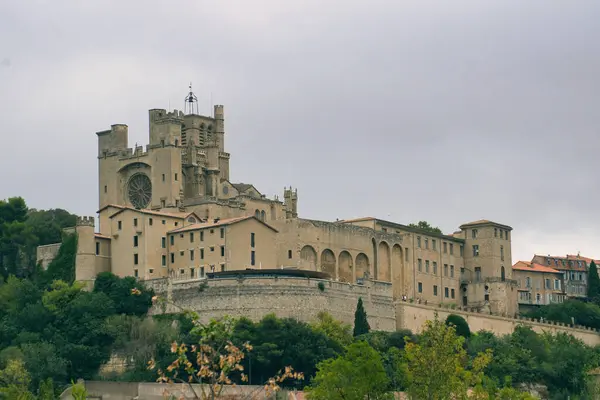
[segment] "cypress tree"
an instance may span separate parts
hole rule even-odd
[[[370,328],[367,318],[367,315],[364,309],[362,298],[359,297],[355,314],[354,329],[353,333],[354,337],[360,336],[369,332]]]
[[[597,267],[593,259],[590,264],[589,271],[588,284],[588,288],[587,295],[589,299],[597,303],[600,303],[600,278],[598,274]]]

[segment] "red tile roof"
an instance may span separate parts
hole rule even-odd
[[[533,272],[544,273],[548,273],[561,274],[561,272],[555,269],[539,264],[526,261],[519,261],[513,266],[513,270]]]

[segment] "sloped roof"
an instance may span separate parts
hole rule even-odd
[[[184,219],[189,216],[192,215],[198,219],[200,219],[195,213],[191,212],[168,212],[158,211],[146,209],[138,209],[131,207],[120,207],[120,210],[110,216],[112,218],[121,213],[125,211],[131,211],[136,212],[147,215],[161,216],[180,219]]]
[[[262,221],[253,216],[244,216],[240,217],[225,219],[219,219],[216,223],[214,219],[209,221],[200,223],[192,224],[169,231],[168,233],[178,233],[196,230],[201,229],[230,225],[244,221],[248,220],[253,219],[257,221],[273,231],[278,232],[276,229]]]
[[[507,225],[498,223],[493,221],[484,219],[479,219],[481,220],[478,220],[462,224],[459,229],[463,229],[465,227],[481,225],[487,225],[492,224],[503,228],[508,230],[512,230],[513,228]]]
[[[554,269],[550,267],[539,264],[526,261],[519,261],[513,266],[513,270],[533,272],[541,273],[545,273],[562,274],[559,270]]]

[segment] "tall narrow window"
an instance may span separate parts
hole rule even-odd
[[[95,243],[96,247],[96,255],[99,255],[100,253],[100,243],[98,242]]]
[[[223,246],[220,247],[221,253],[221,257],[224,257],[225,255],[225,247]]]
[[[501,281],[505,281],[506,277],[505,279],[505,267],[503,266],[501,266]]]
[[[134,265],[138,265],[139,257],[138,259],[138,254],[134,254]]]
[[[255,246],[255,233],[251,233],[251,243],[250,243],[252,248],[256,247]],[[252,265],[254,265],[253,263]]]
[[[504,248],[505,247],[501,246],[500,247],[501,260],[504,261]]]
[[[134,247],[138,247],[138,237],[136,234],[133,238],[133,245]]]
[[[161,240],[161,244],[162,248],[166,248],[166,237],[162,237]]]
[[[190,251],[190,260],[193,261],[194,261],[194,254],[195,254],[193,249],[191,250]]]
[[[194,233],[192,232],[190,232],[190,242],[193,243],[194,241]]]
[[[254,266],[255,264],[255,252],[253,249],[251,252],[251,265]]]
[[[225,229],[224,228],[220,228],[220,237],[223,238],[224,238]]]
[[[454,265],[451,265],[450,268],[450,277],[453,278],[454,278]]]

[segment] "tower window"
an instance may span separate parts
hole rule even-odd
[[[104,193],[107,193],[107,187],[105,184],[104,189]]]
[[[179,180],[178,179],[178,175],[179,174],[175,173],[174,178],[175,181]]]

